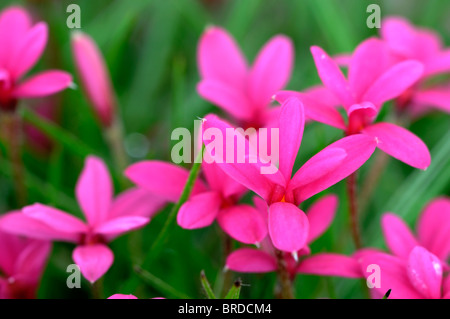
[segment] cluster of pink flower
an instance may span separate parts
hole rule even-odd
[[[198,49],[198,62],[201,81],[197,87],[199,95],[226,111],[233,124],[248,128],[275,127],[279,129],[279,162],[273,174],[261,174],[262,157],[254,163],[202,163],[202,178],[195,181],[190,197],[181,207],[177,216],[178,225],[188,230],[207,227],[216,220],[225,233],[240,243],[257,246],[237,249],[228,256],[225,266],[233,271],[259,273],[284,270],[291,281],[299,273],[356,278],[365,278],[367,265],[376,264],[381,267],[382,285],[371,290],[373,298],[379,298],[392,288],[391,298],[450,298],[450,276],[446,276],[450,251],[450,199],[444,197],[433,200],[425,209],[420,219],[417,240],[401,219],[390,213],[383,215],[382,226],[387,245],[393,254],[367,248],[359,249],[351,256],[329,253],[311,254],[310,244],[329,228],[339,204],[337,195],[327,195],[318,200],[305,212],[299,208],[303,202],[353,174],[368,160],[376,148],[415,168],[426,169],[430,164],[431,158],[427,147],[415,134],[393,123],[375,122],[385,101],[394,100],[398,113],[416,116],[433,107],[450,113],[450,92],[447,86],[425,86],[427,79],[439,73],[450,72],[450,51],[443,48],[438,36],[428,30],[415,28],[401,18],[384,19],[380,38],[371,38],[362,42],[352,54],[333,59],[320,47],[312,47],[311,52],[323,85],[302,92],[282,91],[291,76],[294,55],[292,42],[286,36],[276,36],[266,44],[250,68],[231,35],[219,27],[209,27],[201,37]],[[35,204],[4,215],[0,220],[0,298],[33,296],[50,251],[50,241],[68,241],[76,244],[73,259],[86,279],[93,283],[105,274],[113,263],[114,256],[107,244],[121,234],[143,227],[166,202],[178,202],[190,173],[177,165],[159,161],[144,161],[129,166],[123,174],[138,186],[115,197],[108,169],[100,158],[89,156],[75,188],[75,195],[86,218],[86,223],[70,214],[42,204]],[[3,11],[0,17],[0,44],[11,49],[0,51],[0,108],[14,110],[19,99],[49,95],[68,87],[72,81],[70,75],[60,71],[48,71],[20,83],[21,77],[37,62],[47,41],[47,26],[42,22],[32,26],[28,13],[14,6]],[[78,33],[72,39],[74,57],[84,88],[103,125],[108,128],[115,120],[115,98],[105,64],[94,42],[86,35]],[[306,121],[317,121],[343,130],[345,137],[329,145],[308,160],[292,175]],[[214,115],[207,115],[202,129],[214,128],[224,132],[234,126]],[[253,205],[242,203],[241,199],[249,191],[254,191]],[[212,155],[212,141],[204,139],[206,154]],[[238,134],[237,138],[245,145],[249,140]],[[340,67],[348,67],[346,78]],[[340,106],[344,108],[347,118],[343,118]],[[281,106],[271,106],[275,99]]]

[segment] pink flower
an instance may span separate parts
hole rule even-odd
[[[279,169],[272,163],[264,164],[263,159],[256,154],[243,135],[236,133],[237,141],[234,145],[234,154],[237,154],[237,145],[246,144],[246,163],[233,162],[235,163],[216,162],[219,167],[231,177],[263,198],[269,206],[269,233],[274,246],[279,250],[294,253],[303,248],[307,241],[310,227],[307,216],[297,206],[305,200],[340,181],[358,169],[371,155],[377,145],[374,138],[361,134],[356,134],[342,139],[330,145],[314,156],[301,167],[293,177],[291,177],[294,163],[301,143],[304,125],[304,114],[302,102],[293,97],[282,104],[279,119]],[[208,115],[204,124],[205,131],[210,128],[220,129],[222,136],[226,136],[226,130],[233,127],[213,115]],[[212,140],[204,139],[206,150],[211,156],[213,150],[219,157],[226,155],[215,149]],[[263,166],[267,167],[274,174],[260,174]],[[249,162],[249,157],[258,159],[257,163]],[[224,146],[228,149],[232,146]]]
[[[308,245],[310,244],[327,230],[333,219],[337,208],[338,200],[335,195],[328,195],[315,202],[310,208],[307,213],[310,228],[309,233],[305,247],[298,251],[297,255],[303,257],[298,263],[291,254],[285,252],[284,256],[288,271],[292,280],[297,273],[323,275],[328,276],[339,276],[353,278],[360,278],[361,274],[359,265],[356,259],[339,254],[321,253],[309,257],[310,251]],[[276,271],[278,268],[274,248],[269,240],[264,240],[262,244],[262,249],[242,248],[235,251],[228,256],[226,263],[226,267],[234,271],[240,272],[261,273]],[[261,213],[267,217],[267,207],[264,209],[261,204]]]
[[[106,165],[98,158],[91,156],[86,159],[85,166],[76,186],[76,196],[87,221],[85,222],[70,214],[42,204],[36,204],[23,208],[21,213],[10,214],[3,218],[0,224],[0,228],[5,231],[38,239],[66,241],[78,244],[73,253],[73,258],[86,279],[93,283],[106,273],[112,264],[114,258],[113,253],[106,244],[122,234],[141,227],[149,222],[149,216],[161,207],[161,202],[149,195],[147,191],[140,189],[132,189],[125,192],[113,200],[113,185]]]
[[[72,41],[72,50],[77,69],[82,81],[86,93],[94,109],[102,124],[107,127],[113,122],[116,108],[116,101],[109,74],[101,53],[94,41],[87,35],[78,31],[73,34]]]
[[[51,244],[47,241],[28,239],[0,231],[0,299],[32,299],[36,297],[36,292],[51,249]],[[1,218],[7,218],[8,214]]]
[[[378,148],[401,161],[416,168],[425,169],[429,166],[431,160],[429,151],[425,144],[415,135],[409,131],[394,124],[381,122],[373,123],[376,118],[383,103],[400,95],[420,78],[423,73],[423,65],[417,61],[409,60],[397,63],[386,69],[386,65],[391,65],[390,55],[383,41],[376,39],[368,39],[358,46],[352,56],[348,72],[348,81],[344,76],[336,63],[320,47],[312,47],[311,51],[320,77],[325,86],[333,93],[347,112],[348,120],[346,125],[337,109],[321,104],[325,101],[315,99],[308,95],[289,91],[277,93],[275,98],[281,103],[291,96],[295,96],[302,100],[309,116],[315,120],[344,130],[347,135],[360,133],[378,139]]]
[[[359,260],[363,274],[368,277],[371,273],[366,271],[368,265],[375,264],[380,265],[381,275],[381,287],[372,289],[372,297],[381,298],[389,289],[393,289],[389,298],[450,298],[450,276],[444,278],[443,274],[450,269],[448,262],[450,254],[450,201],[449,197],[441,197],[430,202],[420,216],[417,226],[417,236],[415,236],[402,220],[395,215],[390,213],[384,214],[382,221],[382,227],[387,246],[393,255],[373,249],[364,249],[355,254]]]
[[[423,85],[426,80],[437,75],[450,72],[450,48],[444,48],[439,35],[428,29],[414,27],[405,19],[401,17],[389,17],[382,20],[381,35],[382,39],[386,42],[395,58],[396,61],[404,61],[409,59],[413,59],[422,63],[424,67],[424,72],[419,82],[397,98],[396,104],[401,110],[406,108],[415,115],[423,113],[435,108],[450,113],[450,89],[446,86],[435,85],[430,87]]]
[[[42,22],[32,25],[31,19],[27,12],[19,7],[9,7],[1,12],[0,19],[0,47],[3,48],[0,53],[0,108],[4,110],[15,110],[18,99],[42,97],[56,93],[68,87],[72,83],[72,79],[71,75],[65,72],[57,70],[51,70],[40,73],[27,80],[22,80],[23,76],[34,66],[44,51],[48,37],[48,28],[46,23]]]
[[[275,36],[262,48],[253,65],[249,68],[245,59],[232,37],[223,29],[213,26],[206,29],[199,42],[197,57],[201,81],[197,88],[198,92],[203,98],[220,107],[232,116],[244,127],[267,127],[273,116],[272,113],[278,110],[269,108],[273,95],[287,84],[291,74],[293,66],[294,50],[291,40],[284,36],[280,35]]]
[[[249,244],[258,244],[267,234],[267,224],[265,220],[256,209],[249,205],[237,203],[247,190],[239,183],[227,175],[214,163],[202,162],[202,170],[206,185],[201,179],[197,180],[190,198],[181,207],[177,216],[178,225],[185,229],[196,229],[210,226],[216,219],[224,231],[236,240]],[[188,172],[182,168],[172,164],[155,161],[144,161],[132,165],[125,170],[125,175],[140,187],[144,188],[156,196],[171,202],[177,202],[188,179]]]
[[[391,288],[390,299],[438,299],[442,298],[446,299],[450,299],[450,276],[443,277],[444,269],[440,259],[426,249],[420,246],[415,246],[409,254],[407,259],[401,258],[377,251],[362,251],[358,253],[361,269],[367,277],[372,274],[366,271],[370,265],[378,265],[380,268],[380,288],[375,287],[369,290],[373,298],[382,298],[387,291]]]
[[[417,228],[417,236],[415,236],[401,218],[391,213],[384,214],[382,218],[382,228],[386,243],[391,253],[401,258],[407,258],[414,247],[419,245],[425,248],[439,258],[445,266],[450,255],[450,198],[446,197],[441,197],[430,202],[423,211],[418,221]]]
[[[115,294],[111,296],[106,299],[138,299],[137,297],[131,294],[127,295],[123,294]],[[157,297],[153,298],[150,299],[166,299],[161,297],[160,297]]]

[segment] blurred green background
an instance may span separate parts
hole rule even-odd
[[[236,39],[249,61],[253,60],[258,51],[267,40],[276,34],[282,33],[292,38],[295,46],[295,68],[288,89],[301,90],[320,83],[309,49],[310,45],[319,45],[331,54],[350,52],[365,38],[376,35],[378,30],[366,27],[367,6],[372,3],[380,4],[382,16],[403,15],[417,25],[432,28],[442,36],[445,44],[450,45],[450,1],[432,0],[359,1],[355,0],[215,0],[95,0],[13,1],[3,0],[0,9],[12,4],[20,4],[29,9],[37,19],[49,23],[50,41],[43,57],[32,72],[49,67],[69,70],[78,82],[70,49],[70,30],[66,25],[66,7],[73,2],[81,7],[81,30],[94,38],[105,57],[119,101],[126,133],[126,146],[133,160],[152,159],[170,160],[170,132],[177,127],[193,128],[194,120],[210,112],[224,113],[197,95],[195,87],[199,79],[196,60],[196,48],[199,37],[207,25],[214,24],[226,28]],[[99,125],[81,89],[68,90],[42,103],[54,104],[57,110],[57,125],[75,141],[71,148],[56,140],[50,152],[38,152],[30,146],[25,149],[26,179],[30,203],[41,201],[82,216],[74,197],[74,186],[83,164],[85,153],[94,152],[100,156],[112,167],[112,160]],[[424,140],[432,154],[432,164],[426,172],[415,170],[391,157],[370,201],[362,213],[363,236],[365,245],[383,247],[379,217],[382,212],[391,211],[401,215],[412,227],[426,202],[438,195],[450,193],[450,116],[435,112],[409,124],[409,128]],[[176,226],[172,228],[168,242],[158,258],[147,270],[180,292],[192,298],[204,298],[199,279],[201,269],[218,288],[223,277],[222,234],[217,224],[205,229],[188,231]],[[161,229],[170,208],[166,207],[145,229],[121,237],[112,243],[116,261],[103,280],[102,296],[107,297],[115,293],[132,293],[141,298],[160,296],[174,297],[135,275],[131,266],[140,261]],[[66,266],[72,263],[71,254],[74,245],[56,243],[39,291],[39,298],[85,298],[91,296],[90,284],[83,279],[82,288],[70,290],[66,286]],[[298,298],[366,298],[365,284],[355,280],[301,275],[296,279],[296,292]],[[331,227],[312,247],[313,252],[325,251],[350,254],[354,251],[349,229],[345,186],[342,182],[303,204],[305,210],[314,200],[330,192],[338,194],[340,199],[339,210]],[[306,128],[296,167],[325,146],[341,137],[341,131],[312,122]],[[272,298],[276,274],[254,275],[232,273],[234,279],[241,277],[245,285],[242,290],[242,298]],[[9,162],[3,155],[0,160],[0,211],[5,212],[19,208],[15,203]],[[360,183],[364,180],[374,161],[381,153],[377,151],[361,170]],[[380,117],[389,120],[392,116],[392,105],[386,103]],[[119,173],[115,173],[116,193],[120,191],[118,180]]]

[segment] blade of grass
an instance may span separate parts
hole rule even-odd
[[[178,291],[174,288],[159,278],[148,272],[136,265],[134,268],[135,273],[148,284],[153,288],[166,295],[169,297],[181,299],[193,299],[185,294]]]
[[[177,214],[181,206],[186,202],[189,197],[200,170],[201,163],[200,159],[202,158],[204,149],[204,144],[202,150],[197,156],[191,169],[189,174],[188,179],[179,200],[172,209],[163,227],[150,249],[143,264],[143,268],[147,268],[155,257],[159,254],[163,247],[170,233],[170,229],[174,226]]]
[[[249,27],[252,23],[254,19],[258,14],[263,6],[261,5],[263,2],[259,0],[248,0],[244,1],[238,0],[234,0],[232,4],[228,17],[226,24],[227,30],[240,42],[244,37]]]
[[[311,0],[307,2],[311,11],[317,22],[317,26],[322,29],[323,34],[327,41],[332,46],[333,52],[343,53],[344,52],[349,52],[354,48],[357,43],[352,29],[348,21],[345,17],[346,16],[341,7],[337,1],[331,1]]]
[[[54,141],[65,147],[70,151],[75,154],[83,158],[91,154],[98,154],[98,153],[79,140],[73,135],[55,124],[54,123],[39,116],[34,112],[27,108],[22,108],[20,111],[22,114],[24,121],[25,121],[33,125],[42,131],[43,133]]]
[[[206,276],[204,270],[202,270],[200,276],[201,283],[204,290],[208,299],[217,299]]]
[[[238,279],[238,280],[234,282],[233,286],[231,287],[229,291],[225,297],[225,299],[239,299],[242,283],[240,279]]]

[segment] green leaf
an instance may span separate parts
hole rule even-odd
[[[201,283],[204,290],[208,299],[217,299],[206,276],[204,270],[202,270],[200,276]]]
[[[225,299],[239,299],[242,283],[240,279],[239,279],[237,280],[236,280],[225,297]]]
[[[69,132],[66,131],[52,122],[41,117],[32,111],[28,108],[25,107],[20,109],[20,111],[24,120],[29,123],[36,127],[40,130],[47,136],[54,141],[67,148],[67,150],[83,158],[91,154],[95,154],[98,155],[98,152],[92,149],[82,142]]]
[[[159,254],[163,247],[169,235],[171,230],[175,223],[176,217],[181,206],[186,202],[190,195],[192,191],[193,187],[198,175],[201,165],[201,160],[203,156],[204,148],[204,144],[201,151],[197,156],[191,169],[189,174],[188,179],[179,200],[176,204],[172,209],[161,231],[154,242],[149,251],[143,264],[145,269],[148,267],[153,259]]]
[[[153,288],[166,295],[169,297],[181,299],[193,299],[185,294],[178,291],[174,288],[159,278],[148,272],[138,266],[135,266],[134,269],[137,275]]]

